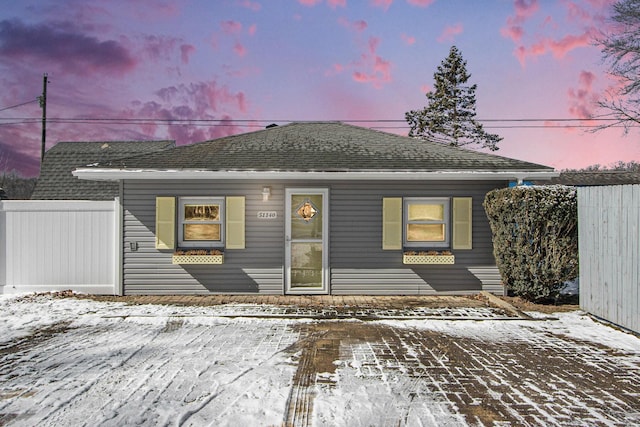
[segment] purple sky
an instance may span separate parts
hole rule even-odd
[[[552,166],[560,169],[640,159],[640,142],[637,129],[625,136],[620,128],[593,133],[564,125],[591,126],[593,120],[553,121],[560,119],[583,119],[608,113],[598,109],[594,103],[615,86],[592,39],[607,28],[611,0],[556,1],[518,0],[471,1],[453,0],[235,0],[206,1],[98,0],[24,0],[4,3],[0,15],[0,169],[16,170],[27,176],[38,175],[41,141],[41,110],[35,100],[42,92],[42,73],[49,74],[47,148],[61,141],[174,139],[181,145],[258,129],[272,122],[281,124],[298,120],[337,120],[407,135],[404,112],[425,106],[424,93],[432,88],[434,71],[455,43],[467,61],[472,83],[477,83],[477,113],[487,129],[504,137],[497,154]]]

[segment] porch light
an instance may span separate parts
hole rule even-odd
[[[271,195],[271,187],[265,186],[264,186],[262,190],[262,200],[264,201],[268,201]]]

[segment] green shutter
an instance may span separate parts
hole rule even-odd
[[[156,249],[175,249],[175,217],[176,201],[174,197],[156,197],[156,241],[155,245]]]
[[[395,250],[402,249],[402,198],[397,198],[383,198],[383,229],[382,233],[383,239],[382,246],[383,250]]]
[[[453,238],[452,249],[472,249],[472,197],[464,197],[462,198],[453,198]]]
[[[226,240],[225,249],[245,249],[245,197],[241,196],[231,196],[226,198]]]

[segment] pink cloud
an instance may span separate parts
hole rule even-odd
[[[386,12],[393,2],[393,0],[371,0],[371,4],[375,7],[379,7],[385,10]]]
[[[241,57],[245,56],[247,52],[247,51],[244,45],[243,46],[240,42],[236,42],[233,49],[236,54]]]
[[[347,18],[341,17],[337,20],[339,24],[346,28],[357,32],[361,32],[365,30],[366,29],[368,25],[366,21],[362,20],[353,21],[349,21]]]
[[[242,25],[240,22],[234,21],[228,20],[230,21],[224,21],[220,23],[223,32],[227,34],[237,34],[241,32],[242,30]]]
[[[408,3],[411,5],[421,7],[427,7],[431,5],[435,0],[407,0],[407,4]]]
[[[383,85],[392,81],[392,77],[391,73],[393,64],[379,55],[377,51],[380,44],[380,39],[376,37],[371,37],[365,42],[358,42],[362,50],[358,59],[346,64],[335,63],[325,73],[326,76],[332,76],[340,74],[346,71],[351,72],[351,76],[353,80],[359,83],[370,84],[377,89],[381,88]]]
[[[514,5],[514,15],[507,18],[506,26],[500,30],[503,36],[512,40],[517,45],[514,54],[523,67],[529,58],[547,54],[551,54],[557,59],[563,59],[568,53],[577,48],[592,46],[593,40],[599,36],[601,31],[607,24],[604,16],[613,0],[591,0],[584,2],[569,0],[564,0],[560,2],[566,9],[566,14],[563,21],[556,20],[557,14],[553,19],[551,16],[541,17],[538,23],[530,23],[528,28],[536,28],[538,33],[531,36],[526,40],[524,26],[540,10],[540,5],[537,0],[515,0]]]
[[[176,85],[156,90],[157,101],[137,102],[132,103],[132,108],[118,113],[118,117],[127,117],[131,118],[142,117],[169,121],[173,120],[188,121],[184,124],[176,123],[166,127],[154,123],[148,123],[140,125],[136,125],[141,132],[148,137],[166,137],[167,134],[180,145],[211,139],[243,131],[231,122],[233,115],[246,115],[248,108],[246,96],[243,92],[232,92],[228,87],[219,85],[216,81],[210,81]],[[212,121],[210,126],[199,126],[188,123],[189,119],[203,119]]]
[[[377,50],[380,43],[380,39],[375,37],[370,37],[367,44],[368,48],[368,52],[362,53],[360,59],[351,64],[354,69],[352,76],[354,81],[361,83],[371,84],[375,88],[379,89],[384,84],[392,81],[391,73],[392,63],[377,54]]]
[[[558,40],[549,40],[548,42],[549,48],[555,57],[560,58],[564,57],[566,53],[574,49],[592,45],[596,33],[597,35],[597,30],[590,28],[585,33],[578,35],[568,35]]]
[[[514,15],[507,18],[506,26],[501,29],[500,31],[503,36],[511,39],[515,42],[518,42],[523,38],[524,32],[522,25],[539,10],[539,5],[538,0],[514,0],[514,7],[515,11]]]
[[[18,20],[0,21],[0,55],[14,60],[29,61],[32,65],[46,63],[50,70],[53,65],[63,72],[75,75],[90,75],[96,73],[121,76],[133,70],[137,64],[130,51],[120,42],[113,40],[102,41],[97,38],[75,30],[69,26],[63,28],[44,24],[34,25],[25,24]]]
[[[569,113],[573,116],[582,119],[589,119],[593,117],[593,111],[596,106],[599,96],[593,89],[593,84],[597,77],[591,72],[582,70],[579,76],[577,88],[571,88],[567,91],[569,102]]]
[[[219,43],[218,36],[224,41],[225,35],[234,40],[233,43],[232,49],[235,54],[241,57],[245,56],[247,54],[247,50],[245,46],[241,41],[243,33],[243,24],[237,21],[231,20],[220,22],[221,30],[223,35],[219,34],[214,34],[212,38],[212,45],[214,49],[217,49]],[[257,25],[252,23],[246,30],[246,34],[249,36],[254,36],[257,31]]]
[[[567,1],[565,4],[567,8],[569,17],[570,19],[575,21],[582,22],[589,19],[590,15],[584,8],[572,1]]]
[[[425,94],[431,91],[432,89],[432,87],[430,85],[426,84],[420,87],[421,92],[425,93]]]
[[[520,26],[516,25],[512,25],[500,29],[501,35],[506,38],[509,38],[515,42],[519,42],[522,38],[524,34],[524,29]]]
[[[240,5],[245,8],[253,11],[256,12],[260,11],[262,7],[260,3],[251,1],[252,0],[243,0],[239,2]]]
[[[408,34],[403,33],[401,36],[402,40],[408,45],[412,45],[415,44],[416,40],[415,37],[407,35]]]
[[[189,62],[190,55],[194,53],[196,49],[193,45],[188,44],[184,44],[180,46],[181,54],[181,59],[183,64],[188,64]]]
[[[323,0],[298,0],[299,3],[303,5],[308,7],[312,7],[321,2]]]
[[[564,58],[567,53],[575,49],[582,47],[588,47],[592,45],[592,42],[598,31],[594,28],[589,28],[584,33],[577,35],[569,34],[557,40],[550,38],[544,38],[526,48],[523,44],[517,48],[514,53],[521,64],[524,67],[528,58],[543,55],[550,52],[555,58],[560,59]]]
[[[463,26],[461,22],[456,24],[451,26],[451,25],[446,27],[441,34],[436,40],[441,43],[446,41],[450,42],[454,40],[455,36],[463,32]]]
[[[539,5],[538,0],[514,0],[515,18],[518,22],[522,22],[536,13],[539,9]]]
[[[233,93],[225,86],[221,86],[215,81],[209,82],[202,82],[172,86],[161,89],[155,92],[159,98],[170,105],[175,117],[180,118],[194,118],[209,115],[211,111],[216,112],[221,110],[221,105],[224,105],[224,110],[233,109],[243,113],[247,111],[245,96],[243,92]],[[184,112],[187,108],[196,115],[192,117],[182,114],[176,114],[179,110]]]

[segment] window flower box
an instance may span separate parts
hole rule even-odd
[[[172,255],[172,264],[188,265],[199,264],[223,264],[224,254],[218,250],[178,250]]]
[[[450,265],[455,263],[455,256],[451,252],[447,251],[438,252],[436,251],[406,251],[403,255],[403,264],[428,264],[435,265],[433,264]]]

